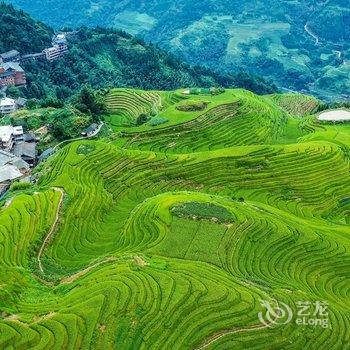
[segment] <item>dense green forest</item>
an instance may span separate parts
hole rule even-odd
[[[80,90],[83,84],[88,84],[97,89],[113,87],[133,87],[145,89],[175,89],[180,87],[195,86],[208,87],[213,86],[236,87],[242,87],[260,94],[269,93],[275,91],[276,87],[261,78],[244,73],[239,73],[234,75],[216,73],[202,67],[193,67],[153,45],[145,42],[120,30],[82,27],[69,40],[69,53],[64,57],[53,62],[49,62],[44,59],[26,62],[22,65],[27,75],[27,87],[22,90],[22,94],[27,97],[41,99],[52,97],[63,99],[70,97]],[[53,30],[40,23],[33,20],[21,11],[17,11],[10,5],[0,4],[3,19],[0,23],[1,32],[11,33],[14,38],[10,39],[4,35],[0,38],[0,46],[4,51],[16,48],[22,53],[39,52],[46,46],[50,46],[50,39],[53,34]],[[24,46],[23,41],[28,42]]]
[[[175,57],[124,32],[115,30],[98,28],[94,29],[80,28],[77,34],[69,41],[70,51],[65,57],[54,62],[36,61],[27,63],[23,66],[27,72],[28,84],[26,95],[42,98],[51,94],[61,99],[67,98],[80,89],[81,85],[87,83],[96,88],[105,88],[117,86],[122,87],[135,87],[145,89],[172,89],[189,86],[240,86],[259,93],[265,93],[272,92],[275,88],[260,78],[242,74],[233,76],[229,75],[221,75],[200,67],[192,67],[182,62]]]
[[[14,49],[19,51],[23,54],[40,51],[46,47],[50,46],[53,30],[44,24],[31,18],[28,14],[20,10],[16,10],[11,6],[7,6],[3,3],[0,3],[0,52],[2,52]]]
[[[206,0],[200,1],[178,0],[175,7],[172,1],[156,0],[126,0],[122,2],[107,0],[79,0],[75,1],[63,0],[7,0],[26,10],[36,17],[57,28],[67,25],[76,26],[80,25],[113,27],[123,29],[133,34],[137,34],[184,58],[188,63],[204,65],[220,72],[236,73],[242,70],[273,80],[280,88],[312,93],[330,100],[339,99],[347,99],[350,95],[350,64],[350,12],[348,0],[337,0],[319,1],[259,0],[254,2],[247,0]]]

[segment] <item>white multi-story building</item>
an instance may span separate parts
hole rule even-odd
[[[15,142],[22,142],[24,139],[23,127],[21,126],[14,127],[10,125],[6,125],[8,126],[0,126],[0,149],[7,151],[11,151],[13,147]]]
[[[5,98],[0,100],[0,113],[3,114],[9,114],[15,111],[16,109],[16,103],[14,99],[9,98]]]
[[[68,46],[64,43],[59,43],[61,44],[56,44],[52,47],[45,49],[44,52],[47,60],[52,61],[61,57],[68,52]]]

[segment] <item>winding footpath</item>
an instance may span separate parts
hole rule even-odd
[[[61,194],[59,203],[57,209],[54,222],[51,227],[40,248],[37,258],[38,266],[41,273],[44,273],[43,264],[42,266],[41,258],[46,247],[55,232],[60,218],[59,214],[61,210],[64,197],[64,193],[63,189],[55,187],[53,190],[57,191]],[[102,261],[94,264],[77,273],[62,280],[61,283],[65,284],[66,283],[70,283],[79,277],[90,271],[92,269],[104,263],[109,262],[115,260],[115,258],[109,257]],[[80,137],[68,140],[65,140],[56,145],[54,148],[55,151],[62,145],[68,142],[72,142],[80,140],[92,138],[98,135],[102,128],[104,124],[102,121],[93,134],[85,137]]]
[[[304,27],[305,31],[315,40],[315,45],[319,45],[320,43],[319,37],[314,34],[308,26],[308,23],[306,23]]]
[[[64,197],[64,191],[60,188],[53,188],[54,191],[60,192],[60,198],[58,206],[56,211],[55,220],[51,227],[51,228],[44,240],[39,251],[37,258],[38,265],[41,272],[41,273],[45,273],[42,266],[41,257],[46,246],[52,237],[57,227],[57,225],[59,221],[59,214],[62,207],[62,205]]]
[[[262,330],[267,328],[271,326],[270,325],[260,324],[256,324],[258,325],[253,325],[249,327],[243,328],[237,328],[229,330],[223,330],[215,334],[208,339],[199,347],[194,350],[200,350],[204,349],[208,347],[223,337],[227,335],[230,335],[238,333],[249,332],[258,330]]]

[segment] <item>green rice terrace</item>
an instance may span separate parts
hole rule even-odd
[[[0,273],[1,277],[0,320],[0,349],[294,349],[346,349],[350,341],[350,123],[322,123],[316,119],[321,101],[302,95],[257,96],[244,90],[200,91],[182,90],[169,92],[114,89],[106,97],[109,112],[105,119],[112,132],[99,139],[71,142],[37,168],[39,182],[31,188],[9,192],[0,209]],[[299,325],[295,322],[299,301],[328,303],[329,327]],[[290,306],[293,316],[290,322],[261,322],[257,314],[264,311],[261,300]]]

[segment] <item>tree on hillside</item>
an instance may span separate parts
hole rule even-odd
[[[106,112],[106,108],[105,104],[103,100],[91,87],[86,85],[82,89],[78,95],[76,96],[74,106],[81,112],[85,114],[91,115],[94,121],[97,121],[102,114]]]
[[[21,93],[18,87],[14,86],[9,86],[8,88],[7,86],[6,95],[9,97],[15,99],[19,98],[21,95]]]
[[[66,109],[60,109],[53,113],[51,117],[51,131],[55,138],[62,140],[72,138],[78,136],[83,128],[87,126],[90,121],[88,117],[81,115],[77,115],[74,111]]]
[[[241,72],[234,75],[235,85],[235,86],[243,88],[247,90],[252,91],[258,94],[270,94],[275,92],[278,90],[276,86],[270,82],[266,82],[263,78],[249,74],[245,72]]]
[[[47,98],[41,102],[41,107],[45,108],[49,107],[58,108],[62,108],[64,107],[64,103],[63,101],[53,97],[49,97]]]
[[[148,115],[147,115],[143,113],[139,115],[136,120],[136,125],[139,126],[145,124],[149,119]]]

